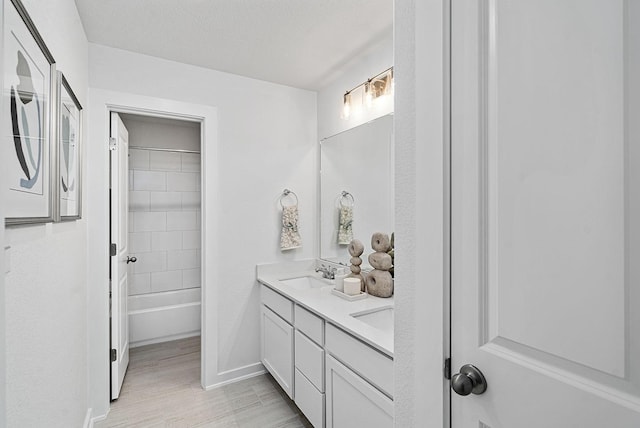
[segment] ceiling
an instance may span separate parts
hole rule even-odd
[[[150,116],[138,114],[129,114],[120,112],[118,114],[127,126],[127,122],[139,122],[157,125],[158,124],[170,127],[181,127],[199,131],[200,129],[200,121],[192,121],[180,119],[173,119],[155,116]]]
[[[317,90],[332,81],[338,69],[354,55],[366,49],[374,42],[390,35],[392,31],[393,0],[99,0],[75,0],[87,36],[90,42],[249,77],[310,90]]]

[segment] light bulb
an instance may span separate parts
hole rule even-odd
[[[371,82],[371,80],[370,80],[365,83],[365,104],[367,108],[371,108],[373,101],[373,96],[372,92],[373,90]]]
[[[346,92],[343,98],[343,116],[342,116],[345,120],[349,119],[351,112],[351,96],[349,92]]]

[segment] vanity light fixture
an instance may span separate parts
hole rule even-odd
[[[371,109],[378,98],[393,94],[393,67],[390,68],[347,91],[343,97],[343,107],[342,118],[348,120],[354,111],[360,111],[364,108]],[[359,96],[359,101],[354,105],[354,101],[356,92]]]

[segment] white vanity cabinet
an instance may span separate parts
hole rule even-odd
[[[266,368],[280,385],[290,398],[294,399],[294,330],[292,325],[293,317],[293,302],[264,286],[261,289],[261,361]]]
[[[324,320],[301,306],[296,305],[284,296],[263,285],[261,289],[261,362],[300,409],[315,428],[323,428],[325,424],[325,402],[324,385],[325,379]]]
[[[394,405],[392,399],[393,393],[393,360],[362,342],[335,326],[328,323],[325,336],[326,364],[326,428],[339,428],[360,426],[370,428],[393,428]]]
[[[315,428],[393,427],[393,359],[332,324],[321,316],[322,312],[313,312],[297,302],[263,284],[261,288],[261,358],[265,367],[293,400]]]

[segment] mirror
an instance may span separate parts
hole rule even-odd
[[[394,225],[393,123],[393,115],[389,114],[321,141],[320,190],[320,259],[350,265],[350,257],[347,248],[352,237],[363,242],[366,256],[372,252],[370,245],[372,234],[376,232],[392,233]],[[367,258],[363,256],[363,265],[368,266]]]

